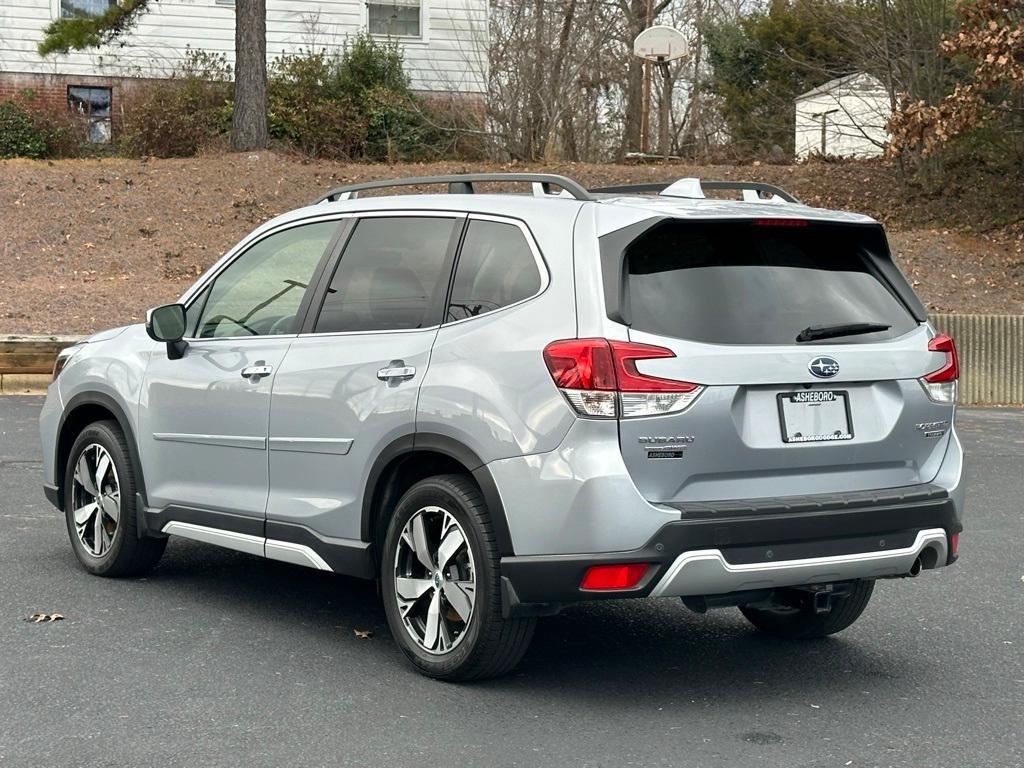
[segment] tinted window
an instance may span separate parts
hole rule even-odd
[[[217,277],[212,287],[198,326],[198,337],[213,337],[288,334],[297,332],[297,313],[316,267],[338,227],[337,221],[310,224],[293,227],[265,238],[249,248]]]
[[[893,326],[887,331],[834,339],[827,343],[859,343],[890,338],[913,329],[917,322],[870,267],[863,249],[874,240],[870,231],[832,225],[782,226],[760,225],[750,222],[696,223],[672,222],[645,233],[627,249],[629,311],[634,329],[707,343],[738,344],[793,344],[800,331],[812,325],[876,322]]]
[[[442,271],[456,219],[433,217],[382,217],[361,219],[351,236],[331,282],[315,327],[316,332],[391,330],[422,328],[438,324],[434,313],[440,292],[447,288],[447,273],[442,277]]]
[[[540,290],[542,279],[533,254],[520,227],[510,224],[476,220],[470,222],[459,257],[447,320],[456,320],[484,314],[533,296]]]

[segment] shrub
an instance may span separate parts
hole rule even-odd
[[[410,81],[404,70],[401,51],[395,43],[377,41],[365,34],[351,40],[340,55],[309,51],[277,57],[272,64],[268,84],[268,121],[271,135],[309,156],[356,157],[391,160],[435,155],[425,150],[435,137],[435,131],[424,118],[423,105],[410,89]]]
[[[38,129],[32,113],[21,104],[13,101],[0,102],[0,156],[7,158],[17,157],[42,158],[47,156],[47,142],[45,134]]]
[[[222,134],[230,130],[232,87],[232,71],[224,56],[189,49],[182,64],[168,80],[154,81],[141,86],[134,94],[121,127],[119,145],[126,154],[164,157],[190,156]]]
[[[347,43],[338,64],[337,83],[339,89],[348,94],[362,105],[371,92],[377,89],[383,89],[404,97],[411,96],[409,76],[405,73],[402,53],[396,42],[380,42],[368,35],[360,34]]]
[[[359,154],[366,137],[366,121],[352,98],[339,84],[337,60],[323,52],[281,56],[274,60],[268,80],[268,126],[271,136],[285,142],[307,156],[350,157]]]
[[[0,158],[22,157],[36,159],[76,154],[82,142],[78,141],[74,115],[62,114],[30,104],[34,94],[26,93],[20,99],[0,102]]]

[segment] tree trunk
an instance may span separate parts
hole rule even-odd
[[[701,101],[704,16],[704,0],[697,0],[694,25],[697,30],[693,55],[693,75],[686,112],[684,116],[685,123],[679,149],[681,155],[695,157],[698,151],[697,144],[697,129],[701,119]]]
[[[630,54],[628,66],[625,93],[625,106],[623,139],[620,154],[624,155],[629,152],[639,151],[640,145],[643,102],[643,65],[642,60]]]
[[[266,43],[266,0],[236,0],[235,39],[235,79],[231,144],[236,151],[245,151],[265,149],[268,143],[266,92],[267,88]]]

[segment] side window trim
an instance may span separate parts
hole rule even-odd
[[[438,329],[446,309],[454,273],[454,263],[466,229],[468,213],[445,210],[420,210],[412,209],[396,211],[370,211],[348,214],[349,221],[343,228],[344,236],[323,269],[322,275],[301,326],[299,336],[322,336],[362,334],[419,332]],[[435,322],[423,328],[403,329],[387,329],[367,331],[315,331],[315,326],[326,300],[327,292],[359,221],[371,218],[420,218],[424,217],[453,219],[455,223],[441,269],[440,289],[433,299],[430,312]]]
[[[200,284],[194,285],[186,295],[185,304],[187,313],[196,301],[202,301],[204,305],[208,301],[212,286],[222,273],[257,245],[265,240],[289,229],[307,225],[335,221],[338,226],[320,259],[310,281],[310,287],[306,291],[300,304],[297,316],[304,317],[308,312],[312,293],[325,268],[338,244],[340,236],[346,228],[343,224],[348,217],[338,214],[310,217],[288,222],[265,232],[259,236],[243,242],[235,251],[217,265],[215,270]],[[193,335],[184,337],[187,342],[203,342],[260,338],[292,337],[297,334],[277,334],[273,336],[237,336],[195,337],[196,327],[189,329]],[[199,313],[198,321],[205,310],[205,305]]]
[[[550,284],[550,273],[542,253],[531,231],[525,221],[516,218],[484,214],[469,214],[459,245],[458,254],[453,262],[448,291],[444,302],[441,326],[445,327],[470,321],[493,315],[533,300],[544,293]],[[523,299],[483,314],[449,321],[445,319],[449,310],[456,275],[466,232],[470,223],[475,220],[486,221],[516,226],[521,232],[534,258],[541,281],[541,285],[537,292]]]

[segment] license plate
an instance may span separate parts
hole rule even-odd
[[[847,391],[805,390],[778,394],[778,399],[783,442],[790,443],[837,441],[853,439],[853,432]]]

